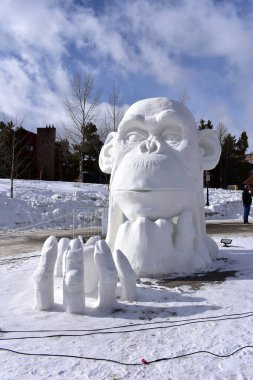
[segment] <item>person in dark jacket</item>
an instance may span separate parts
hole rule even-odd
[[[247,185],[246,184],[242,194],[242,198],[244,210],[244,224],[248,224],[248,217],[250,212],[250,208],[252,203],[252,198],[250,190],[250,187]]]

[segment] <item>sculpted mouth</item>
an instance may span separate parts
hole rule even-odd
[[[130,188],[126,189],[122,188],[118,189],[116,187],[115,191],[116,191],[123,192],[121,191],[128,192],[146,192],[167,191],[171,191],[175,192],[180,191],[187,191],[187,189],[185,188],[173,188],[169,187],[171,188],[146,188],[138,189],[139,188],[128,189]]]

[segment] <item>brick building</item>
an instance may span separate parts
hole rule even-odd
[[[63,180],[63,174],[62,168],[66,165],[67,155],[69,144],[67,140],[60,141],[56,141],[56,129],[52,124],[43,128],[37,128],[37,134],[26,130],[22,128],[24,136],[22,140],[24,147],[24,154],[27,158],[23,161],[30,162],[25,173],[24,172],[23,178],[49,180]]]
[[[63,180],[67,169],[67,158],[69,150],[69,144],[67,140],[56,141],[56,129],[53,125],[49,125],[44,128],[37,128],[36,159],[36,175],[37,179],[48,180]]]
[[[49,125],[44,128],[37,128],[37,178],[39,179],[52,180],[56,179],[55,176],[55,156],[56,134],[56,130],[54,126]]]

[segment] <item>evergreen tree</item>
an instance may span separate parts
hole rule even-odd
[[[208,119],[207,123],[204,119],[200,119],[198,126],[199,131],[200,130],[207,129],[213,129],[213,125],[211,121]]]
[[[216,129],[218,138],[221,145],[221,156],[219,162],[215,168],[210,171],[210,187],[220,187],[226,189],[228,185],[236,185],[240,186],[249,174],[249,164],[245,160],[245,153],[248,147],[248,137],[246,132],[242,132],[240,137],[238,139],[227,131],[227,129],[221,122]],[[213,129],[213,124],[209,119],[207,122],[203,119],[199,120],[198,128],[199,130],[208,129]]]
[[[212,177],[211,186],[214,187],[220,187],[226,189],[228,185],[236,185],[240,187],[245,179],[249,174],[249,164],[245,160],[245,153],[248,147],[248,138],[246,132],[242,132],[241,136],[237,140],[235,136],[232,135],[225,130],[225,132],[220,139],[221,147],[221,156],[218,165],[211,172],[211,179]]]
[[[236,137],[228,133],[223,142],[220,161],[223,168],[223,175],[222,188],[226,189],[228,184],[233,184],[233,180],[235,168],[236,150]]]
[[[209,118],[206,124],[206,129],[213,129],[213,125],[211,121],[210,122]]]
[[[245,159],[246,150],[247,150],[249,146],[248,143],[248,137],[246,132],[245,131],[241,133],[241,135],[237,141],[236,145],[237,165],[237,172],[236,183],[240,185],[242,185],[243,181],[249,176],[250,172],[250,165]]]
[[[241,133],[241,135],[238,140],[236,144],[236,148],[238,155],[242,155],[242,158],[245,159],[245,153],[249,146],[248,143],[248,137],[246,132],[245,131]]]
[[[84,137],[82,142],[73,146],[74,153],[75,157],[81,157],[82,162],[82,166],[83,178],[84,182],[100,182],[104,176],[100,170],[98,163],[99,154],[103,144],[98,135],[96,125],[90,122],[83,127],[82,133]]]

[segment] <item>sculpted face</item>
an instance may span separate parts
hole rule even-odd
[[[111,173],[111,190],[113,194],[113,201],[118,204],[128,219],[135,219],[140,216],[156,219],[160,217],[169,218],[179,214],[191,200],[193,191],[192,187],[198,183],[205,156],[206,147],[201,147],[198,131],[195,121],[190,111],[180,103],[163,98],[154,98],[140,101],[131,106],[126,113],[120,125],[117,133],[109,138],[110,151],[106,150],[110,158],[109,169]]]
[[[150,106],[149,102],[145,101],[139,102],[130,108],[127,112],[119,127],[115,142],[113,153],[113,161],[114,159],[112,190],[141,190],[145,191],[158,189],[163,190],[178,188],[185,188],[187,181],[184,176],[189,177],[188,164],[189,160],[196,161],[197,147],[196,140],[196,127],[193,118],[187,118],[176,109],[171,101],[164,100],[159,106],[155,103],[155,107]],[[193,156],[196,160],[192,160]],[[181,176],[177,175],[181,172]]]

